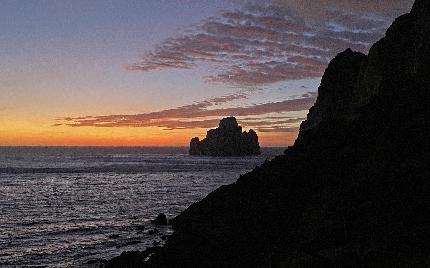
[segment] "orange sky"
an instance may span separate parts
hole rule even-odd
[[[64,126],[54,127],[46,125],[41,127],[37,125],[21,123],[18,123],[0,126],[0,137],[1,145],[8,146],[188,146],[191,138],[197,136],[204,139],[207,129],[194,129],[169,131],[154,127],[146,128],[125,127],[115,128],[106,128],[84,127],[76,128]],[[272,147],[292,145],[298,133],[260,133],[259,138],[261,146]]]
[[[0,8],[1,28],[0,59],[0,145],[74,146],[188,146],[192,137],[204,137],[208,128],[215,126],[214,121],[234,115],[245,130],[252,128],[257,131],[261,146],[287,146],[292,144],[297,136],[297,129],[315,100],[322,75],[329,61],[338,53],[348,48],[366,53],[371,45],[382,36],[395,17],[410,9],[413,0],[384,0],[377,4],[367,1],[363,5],[354,1],[310,1],[303,10],[303,1],[283,1],[271,0],[251,7],[240,1],[195,1],[186,5],[181,1],[114,1],[52,1],[50,5],[26,1],[5,1]],[[327,4],[327,9],[321,8],[323,2]]]

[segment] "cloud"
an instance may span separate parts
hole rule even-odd
[[[239,120],[243,125],[262,126],[272,125],[283,124],[290,124],[299,123],[306,119],[307,118],[299,118],[301,117],[295,118],[287,118],[284,116],[272,116],[268,117],[264,117],[264,121],[262,121],[262,118],[243,118]]]
[[[292,62],[285,62],[273,61],[262,63],[251,63],[245,68],[241,66],[234,66],[225,73],[214,76],[209,76],[207,80],[242,85],[267,84],[287,80],[304,79],[314,77],[319,77],[324,71],[326,64],[326,62],[304,58],[299,56],[294,56],[289,60]]]
[[[286,132],[284,129],[291,130],[287,132],[292,132],[299,129],[297,126],[290,126],[292,125],[296,125],[302,122],[305,118],[290,118],[282,117],[281,120],[271,121],[272,117],[263,117],[261,118],[257,118],[251,121],[249,120],[239,119],[238,121],[240,125],[246,128],[253,128],[259,130],[262,132]],[[158,127],[164,130],[192,129],[199,128],[209,129],[218,126],[220,119],[208,119],[206,120],[193,120],[189,121],[175,120],[168,120],[164,121],[152,122],[140,125],[142,127]],[[111,127],[118,127],[115,124]],[[138,126],[138,125],[134,125],[134,127]]]
[[[244,127],[258,127],[269,132],[270,127],[285,128],[299,124],[305,118],[291,118],[283,114],[289,112],[308,110],[312,106],[316,99],[316,92],[310,92],[296,98],[282,101],[250,105],[251,106],[223,108],[218,106],[231,101],[247,98],[244,93],[239,93],[212,98],[191,104],[171,109],[162,110],[162,111],[130,115],[114,115],[92,116],[69,117],[59,118],[54,126],[63,125],[71,127],[157,127],[167,130],[182,129],[205,128],[210,128],[217,125],[220,117],[229,116],[236,116]],[[273,114],[279,114],[279,116],[273,116]]]
[[[306,18],[310,18],[318,21],[330,19],[330,10],[340,10],[347,13],[362,15],[368,15],[370,14],[394,18],[410,10],[413,4],[414,0],[339,0],[274,0],[275,3],[286,8],[290,9],[297,14]]]
[[[279,126],[275,126],[273,127],[262,127],[255,129],[259,132],[266,133],[274,133],[272,132],[279,133],[295,133],[299,131],[299,127],[287,127]]]
[[[202,63],[209,63],[215,73],[205,78],[209,81],[225,83],[230,85],[249,86],[269,84],[281,81],[321,77],[328,63],[337,53],[349,48],[357,51],[366,52],[372,43],[380,39],[395,15],[405,12],[411,5],[413,1],[394,0],[360,1],[346,0],[272,0],[264,3],[253,1],[244,1],[243,8],[225,12],[216,17],[209,18],[178,37],[170,38],[145,55],[140,61],[127,69],[146,72],[168,69],[191,69]]]

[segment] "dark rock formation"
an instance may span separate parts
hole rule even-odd
[[[152,222],[156,225],[167,225],[168,223],[168,221],[166,215],[164,213],[160,213]]]
[[[196,137],[191,139],[190,144],[189,154],[192,155],[200,155],[202,154],[201,145],[200,141],[198,137]]]
[[[324,121],[348,119],[353,119],[356,115],[356,109],[362,105],[367,99],[362,101],[362,93],[356,94],[357,90],[359,74],[362,66],[365,62],[367,57],[364,54],[347,49],[347,50],[337,55],[330,63],[325,72],[318,91],[318,97],[316,102],[309,112],[307,120],[301,124],[301,132],[314,128]]]
[[[144,260],[145,259],[152,254],[158,251],[160,247],[150,247],[143,251],[125,251],[119,256],[114,258],[107,262],[103,260],[97,260],[93,263],[100,263],[99,267],[102,268],[131,268],[140,267],[143,259]]]
[[[159,230],[155,228],[151,230],[149,230],[148,234],[151,235],[155,235],[159,233]]]
[[[229,117],[221,120],[218,128],[209,130],[205,139],[204,138],[201,142],[198,137],[191,139],[189,153],[191,155],[227,156],[234,156],[255,155],[260,154],[260,148],[256,132],[252,129],[247,132],[246,131],[242,132],[242,128],[238,124],[235,117]]]
[[[116,239],[120,237],[120,235],[118,234],[112,234],[107,237],[110,239]]]
[[[175,231],[163,248],[152,255],[148,262],[140,262],[136,267],[325,267],[430,267],[430,130],[430,0],[418,0],[411,12],[396,19],[384,38],[374,45],[367,56],[347,50],[336,57],[330,64],[323,77],[318,99],[302,127],[296,143],[280,156],[243,176],[234,184],[221,187],[171,221]]]

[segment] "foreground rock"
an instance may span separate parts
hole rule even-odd
[[[143,251],[125,251],[119,256],[114,258],[107,262],[103,260],[99,261],[95,261],[95,263],[100,263],[99,267],[102,268],[131,268],[140,267],[142,261],[149,257],[150,255],[159,250],[159,247],[150,247]]]
[[[225,156],[235,156],[256,155],[260,154],[260,148],[256,132],[252,129],[247,132],[246,131],[242,132],[242,127],[240,127],[234,117],[229,117],[221,120],[218,128],[209,130],[205,139],[204,138],[201,142],[198,137],[191,139],[189,153],[191,155]]]
[[[136,267],[304,267],[426,267],[430,266],[430,147],[430,0],[417,0],[412,12],[397,19],[390,28],[385,37],[374,45],[367,56],[348,50],[338,55],[330,64],[322,80],[317,101],[301,128],[298,140],[286,153],[243,176],[234,184],[221,187],[171,221],[175,231],[164,247],[152,255],[148,262],[139,262]]]
[[[164,213],[160,213],[152,222],[156,225],[167,225],[168,223],[168,221],[166,215]]]

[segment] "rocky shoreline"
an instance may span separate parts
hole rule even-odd
[[[175,231],[163,247],[150,249],[146,252],[124,254],[107,263],[105,267],[260,267],[426,267],[430,265],[430,227],[428,223],[430,216],[430,132],[429,104],[430,99],[430,0],[417,0],[411,12],[398,18],[388,30],[385,37],[373,45],[368,56],[347,50],[339,54],[329,65],[322,80],[317,101],[303,124],[297,141],[285,153],[240,177],[236,183],[218,188],[201,201],[192,205],[181,214],[170,221]]]

